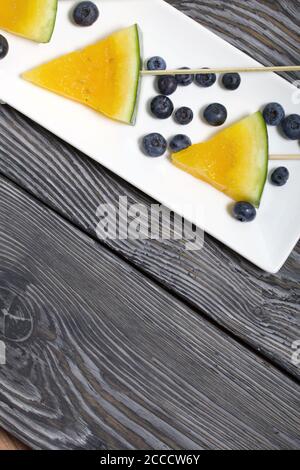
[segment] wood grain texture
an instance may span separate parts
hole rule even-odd
[[[205,448],[236,449],[295,449],[300,447],[300,387],[276,368],[249,351],[125,262],[5,179],[0,178],[0,338],[6,342],[6,365],[0,367],[0,424],[37,448],[64,449],[131,449],[201,449]]]
[[[291,343],[300,338],[300,243],[296,248],[279,274],[271,275],[264,273],[218,242],[207,236],[204,248],[201,252],[187,252],[184,247],[185,240],[179,241],[131,240],[127,241],[107,240],[106,245],[152,277],[159,283],[167,288],[236,336],[296,376],[300,377],[300,368],[291,363]],[[8,107],[2,106],[0,112],[0,172],[7,176],[86,232],[96,238],[95,229],[99,221],[96,214],[98,205],[105,202],[117,206],[119,196],[127,195],[129,203],[142,202],[148,205],[152,202],[149,198],[109,172],[102,167]]]
[[[229,1],[223,0],[165,0],[176,7],[252,57],[265,65],[300,65],[300,0],[233,0]],[[300,79],[299,73],[281,74],[291,81]]]
[[[236,336],[297,377],[300,377],[300,368],[291,363],[291,343],[300,338],[300,243],[296,248],[285,266],[278,275],[268,275],[241,258],[218,242],[207,236],[204,251],[187,253],[183,246],[184,242],[170,241],[107,241],[107,246],[154,278],[160,283]],[[75,150],[8,107],[2,107],[0,114],[0,171],[95,238],[95,228],[98,222],[96,211],[99,203],[106,202],[117,206],[119,195],[127,195],[130,202],[143,202],[150,205],[150,199]],[[299,1],[236,1],[232,2],[172,0],[171,3],[264,63],[300,63],[299,40]]]
[[[145,272],[200,312],[211,319],[291,373],[299,378],[299,368],[291,364],[291,342],[300,337],[299,301],[300,259],[300,244],[296,248],[280,275],[270,276],[263,273],[217,242],[207,237],[204,252],[189,254],[183,250],[183,243],[147,241],[107,243],[107,246]],[[15,181],[83,230],[95,237],[96,211],[99,202],[110,202],[116,205],[119,195],[128,195],[130,202],[152,202],[148,198],[79,153],[9,108],[3,108],[0,117],[0,171]],[[299,2],[290,0],[270,1],[206,1],[168,0],[173,4],[264,64],[300,63],[299,48]],[[65,422],[61,414],[56,420],[57,428],[51,427],[50,411],[43,424],[41,416],[38,421],[38,429],[30,432],[29,442],[34,443],[37,435],[43,427],[43,435],[39,442],[41,446],[50,438],[51,446],[55,446],[51,433],[63,428],[63,437],[72,429],[68,414],[67,421],[69,428],[65,428]],[[7,405],[4,425],[18,433],[24,440],[26,432],[25,409],[14,420]],[[27,350],[27,362],[20,374],[30,371],[34,384],[30,391],[38,391],[39,384],[32,358]],[[19,304],[19,289],[6,299],[2,291],[0,297],[14,310]],[[28,326],[27,310],[31,309],[24,300],[19,310],[24,316],[21,331]],[[66,445],[88,447],[92,439],[78,442],[77,435],[72,441],[72,434]],[[240,438],[237,444],[242,447],[258,445],[252,437],[248,440],[248,433],[244,440]],[[222,441],[225,430],[221,427],[221,433],[205,444],[213,447]],[[271,428],[269,446],[288,447],[287,441],[274,442]],[[130,445],[143,440],[143,435],[137,432],[131,435]],[[204,419],[201,415],[197,422],[198,426],[206,425],[209,418],[208,412]],[[22,382],[14,379],[12,371],[10,378],[17,390]],[[119,421],[106,415],[103,421],[113,424]],[[230,447],[234,441],[227,438],[224,445]],[[287,76],[291,80],[299,78],[298,74]],[[251,432],[257,433],[253,418]],[[216,370],[222,370],[221,358]],[[30,407],[30,398],[26,397],[26,406]],[[208,386],[215,387],[215,383],[212,379]],[[11,333],[15,330],[17,324],[12,324]],[[260,395],[256,394],[255,399],[260,403]],[[259,359],[259,374],[263,374]],[[267,429],[258,422],[256,427]],[[22,408],[22,397],[17,404]],[[177,429],[175,419],[171,424]],[[22,281],[17,287],[22,290]],[[213,426],[218,425],[214,417]],[[256,371],[254,361],[251,367]],[[139,400],[134,407],[139,408]],[[291,447],[295,445],[293,438]]]

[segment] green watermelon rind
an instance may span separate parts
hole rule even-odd
[[[46,4],[43,7],[43,13],[39,15],[38,21],[32,20],[27,32],[22,31],[16,31],[12,28],[6,27],[2,25],[1,29],[3,29],[11,33],[39,43],[47,43],[51,40],[55,26],[58,6],[58,0],[45,0]]]
[[[257,112],[255,115],[261,131],[261,142],[264,147],[263,152],[263,171],[261,171],[261,176],[259,184],[258,192],[258,196],[253,198],[253,204],[257,207],[259,207],[267,179],[268,172],[269,150],[269,144],[267,126],[261,112]]]
[[[142,66],[141,47],[141,32],[137,24],[133,25],[135,36],[135,42],[136,50],[135,52],[137,60],[136,67],[136,79],[135,86],[133,91],[133,95],[132,106],[129,112],[128,121],[131,125],[135,124],[136,120],[140,90],[141,74],[140,74]]]
[[[46,13],[45,18],[43,21],[44,25],[41,30],[39,34],[33,39],[37,42],[43,43],[47,43],[51,40],[54,30],[56,21],[58,5],[58,0],[48,0],[49,5],[48,8],[49,11]]]

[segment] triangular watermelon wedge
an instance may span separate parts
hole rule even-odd
[[[57,11],[58,0],[0,0],[0,28],[7,31],[34,41],[42,43],[46,43],[50,41],[54,29]]]
[[[110,118],[130,124],[134,124],[135,119],[139,87],[141,63],[139,33],[137,24],[128,28],[123,29],[98,42],[80,50],[62,56],[23,74],[24,79],[48,90],[88,106]]]
[[[261,113],[257,112],[221,131],[208,141],[193,145],[177,153],[171,155],[172,162],[179,168],[208,183],[237,201],[247,201],[258,207],[261,199],[267,176],[268,160],[268,137],[266,125]]]

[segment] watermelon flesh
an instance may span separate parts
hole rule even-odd
[[[46,43],[50,41],[54,29],[57,11],[58,0],[0,0],[0,29],[2,29],[12,33],[40,43]]]
[[[258,207],[261,199],[267,176],[268,158],[268,137],[266,125],[261,113],[257,112],[221,131],[208,141],[193,145],[186,149],[171,155],[172,163],[181,169],[210,184],[236,201],[247,201]]]
[[[137,24],[127,28],[123,29],[85,48],[62,56],[23,74],[24,79],[34,84],[90,107],[110,118],[132,125],[135,121],[141,66],[139,32]]]

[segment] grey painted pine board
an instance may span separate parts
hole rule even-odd
[[[107,240],[106,245],[151,276],[195,308],[204,313],[237,336],[299,378],[300,368],[291,362],[292,342],[300,338],[300,243],[296,248],[283,269],[276,275],[269,275],[259,270],[213,239],[206,236],[204,248],[199,252],[187,252],[184,247],[185,241],[125,240]],[[99,220],[96,215],[98,205],[104,202],[112,204],[117,207],[119,196],[127,195],[129,203],[142,202],[149,206],[151,200],[77,151],[7,107],[1,107],[0,112],[0,172],[6,175],[82,229],[96,238],[95,230]]]
[[[190,0],[165,0],[170,4],[176,7],[232,44],[265,65],[273,65],[300,64],[300,0]],[[300,79],[299,73],[282,74],[291,81]],[[199,54],[201,54],[201,44],[199,44]]]
[[[204,249],[200,252],[187,253],[183,247],[184,242],[130,241],[109,241],[105,244],[191,305],[291,373],[299,377],[300,368],[291,363],[291,343],[300,338],[300,244],[294,251],[285,266],[278,275],[268,275],[259,270],[219,243],[207,236]],[[55,137],[7,107],[0,109],[0,172],[13,180],[82,229],[94,237],[97,222],[96,211],[99,203],[107,202],[117,205],[119,195],[127,195],[130,202],[144,202],[149,205],[150,199]],[[299,1],[273,1],[201,1],[171,0],[173,4],[264,63],[300,63],[299,44]],[[271,44],[270,35],[274,29],[275,34]]]
[[[5,341],[7,349],[7,364],[0,367],[0,424],[35,448],[64,449],[88,448],[93,449],[201,449],[205,448],[264,449],[295,449],[300,447],[300,386],[277,369],[240,344],[122,260],[4,178],[0,178],[0,339]]]

